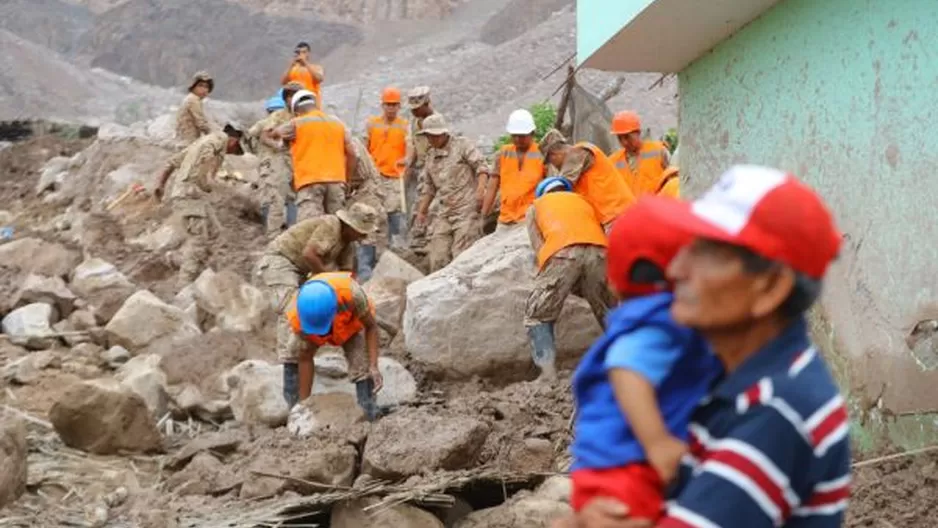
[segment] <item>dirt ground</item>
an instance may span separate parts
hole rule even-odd
[[[903,457],[856,469],[853,474],[852,497],[845,526],[849,528],[933,528],[938,525],[938,505],[935,500],[938,495],[938,451],[925,454]],[[877,457],[863,457],[868,461]]]

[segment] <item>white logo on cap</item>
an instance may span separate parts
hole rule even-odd
[[[736,165],[727,170],[714,185],[699,199],[693,202],[692,209],[696,215],[733,235],[738,234],[749,222],[753,210],[766,194],[785,182],[786,174],[776,169],[754,165]]]

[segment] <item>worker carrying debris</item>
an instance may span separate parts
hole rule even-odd
[[[288,122],[292,118],[286,107],[283,89],[265,101],[265,109],[269,114],[253,125],[248,132],[254,151],[258,157],[258,192],[261,203],[263,220],[268,238],[272,239],[281,233],[283,228],[287,226],[287,207],[294,199],[291,183],[292,175],[292,162],[289,150],[282,140],[273,139],[269,132]]]
[[[673,295],[665,271],[677,252],[692,239],[682,231],[656,221],[646,200],[640,200],[616,220],[610,235],[608,249],[608,282],[622,303],[609,314],[605,335],[594,344],[579,363],[573,378],[573,388],[577,406],[574,438],[571,451],[574,457],[571,476],[573,484],[571,504],[577,512],[595,497],[613,498],[627,505],[633,518],[657,521],[664,508],[663,491],[676,475],[687,437],[688,418],[715,379],[722,373],[722,367],[698,334],[675,323],[669,313]]]
[[[293,82],[299,83],[302,88],[311,92],[315,95],[316,107],[322,110],[322,101],[321,84],[324,79],[324,70],[322,66],[311,62],[310,57],[311,48],[307,42],[299,42],[295,47],[292,59],[281,79],[281,84],[284,85]]]
[[[635,197],[606,155],[596,146],[585,141],[571,146],[559,131],[552,129],[545,134],[540,143],[540,151],[547,156],[549,162],[562,176],[572,183],[574,191],[584,196],[596,211],[598,219],[608,234],[613,222],[624,210],[635,202]]]
[[[465,137],[452,135],[443,116],[436,114],[425,119],[418,134],[426,136],[430,146],[420,182],[419,201],[416,223],[418,227],[427,226],[429,236],[428,251],[431,272],[443,268],[482,236],[481,202],[489,172],[483,156],[474,143]]]
[[[283,139],[292,142],[291,149],[293,165],[293,187],[296,192],[296,200],[299,221],[324,214],[333,214],[344,206],[346,197],[346,184],[349,175],[356,171],[357,156],[350,140],[350,136],[345,126],[337,117],[328,115],[316,107],[316,96],[310,91],[302,90],[295,93],[291,99],[293,119],[270,133],[272,139]]]
[[[425,165],[430,145],[427,137],[420,134],[426,119],[437,114],[433,108],[430,96],[430,88],[426,86],[417,86],[408,93],[408,105],[414,118],[411,122],[407,159],[404,173],[405,199],[411,216],[409,236],[410,242],[410,249],[416,253],[425,253],[427,243],[426,226],[416,226],[418,197],[420,184],[419,180]]]
[[[567,298],[572,292],[586,299],[600,325],[604,324],[606,312],[614,305],[614,300],[605,280],[606,252],[607,239],[593,208],[583,196],[574,192],[572,184],[562,177],[549,177],[537,185],[535,203],[527,210],[526,223],[532,248],[536,256],[538,269],[533,290],[526,301],[524,322],[531,340],[534,362],[541,370],[542,377],[549,379],[555,377],[555,361],[556,353],[553,328]]]
[[[362,288],[349,273],[334,272],[317,274],[304,284],[292,299],[286,313],[286,318],[292,331],[291,346],[296,352],[298,362],[292,364],[296,369],[289,368],[291,364],[285,364],[284,392],[288,402],[291,406],[299,400],[304,400],[310,396],[315,372],[314,357],[319,347],[325,345],[342,347],[348,362],[350,379],[355,383],[357,400],[369,421],[376,419],[379,414],[374,395],[383,387],[383,379],[378,367],[379,346],[378,339],[378,327],[372,302]]]
[[[611,131],[617,138],[622,148],[611,155],[610,159],[636,197],[649,194],[655,195],[660,193],[668,182],[663,174],[669,165],[669,152],[666,146],[660,141],[643,140],[641,122],[637,114],[630,111],[616,113],[611,124]]]
[[[489,179],[483,202],[482,213],[483,219],[492,212],[496,194],[500,194],[500,206],[498,220],[499,226],[516,224],[524,220],[527,210],[534,201],[536,185],[545,178],[546,168],[544,157],[533,138],[536,127],[532,114],[527,110],[519,109],[510,114],[505,130],[511,137],[511,143],[502,147],[496,155],[494,170]]]
[[[388,244],[397,247],[403,247],[403,240],[406,230],[404,212],[404,200],[402,178],[406,164],[409,122],[399,116],[401,101],[401,91],[394,87],[387,87],[382,92],[381,99],[382,115],[369,118],[365,126],[364,143],[380,174],[378,181],[383,190],[385,197],[384,207],[387,212],[388,222]]]
[[[182,246],[180,266],[176,289],[180,290],[195,280],[203,270],[211,252],[212,243],[218,232],[218,221],[205,194],[212,192],[212,183],[224,159],[225,154],[240,155],[244,154],[243,132],[229,123],[222,132],[214,132],[200,138],[183,150],[171,157],[159,178],[154,194],[158,200],[162,200],[167,182],[171,175],[175,174],[169,195],[169,204],[173,212],[173,219],[182,225],[186,237]]]
[[[188,93],[184,99],[176,114],[176,138],[183,146],[187,146],[202,136],[209,134],[215,129],[204,113],[203,100],[214,90],[214,82],[210,74],[204,71],[199,71],[193,77],[188,89]]]
[[[277,357],[284,365],[284,387],[296,377],[297,350],[290,346],[291,332],[284,315],[289,300],[307,276],[332,271],[353,271],[355,267],[355,243],[363,239],[375,230],[377,212],[366,204],[354,204],[347,210],[341,210],[334,215],[324,215],[301,221],[287,230],[268,244],[264,254],[257,263],[254,270],[255,283],[263,287],[267,294],[272,308],[277,313]],[[287,401],[292,404],[297,402],[288,396]]]

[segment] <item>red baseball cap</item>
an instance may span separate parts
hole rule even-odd
[[[842,239],[829,210],[817,193],[791,175],[773,168],[751,165],[738,165],[732,167],[722,175],[715,185],[700,198],[692,202],[684,202],[664,197],[650,197],[657,220],[681,229],[697,237],[714,240],[740,246],[768,259],[786,264],[794,270],[816,279],[821,279],[832,261],[837,257]]]
[[[624,211],[615,221],[609,235],[607,251],[607,279],[612,288],[618,293],[632,296],[649,294],[671,288],[671,284],[656,284],[638,283],[630,279],[633,268],[640,260],[649,261],[659,268],[663,274],[678,251],[693,239],[692,235],[671,225],[657,221],[654,211],[654,203],[647,197],[642,197],[633,205]]]

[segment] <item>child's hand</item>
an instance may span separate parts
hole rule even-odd
[[[680,464],[680,460],[688,450],[687,445],[673,436],[668,435],[660,440],[656,441],[646,448],[646,452],[649,464],[656,470],[665,486],[675,479]]]

